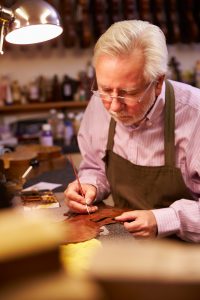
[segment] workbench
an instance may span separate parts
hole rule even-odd
[[[47,182],[61,184],[63,185],[59,187],[55,189],[54,188],[54,192],[57,197],[60,204],[59,208],[46,209],[50,215],[52,215],[56,222],[57,221],[63,221],[67,217],[63,215],[68,211],[68,209],[64,201],[64,191],[67,187],[69,183],[76,179],[75,178],[72,167],[68,161],[67,161],[65,165],[62,169],[46,172],[38,176],[27,181],[25,185],[24,184],[24,188],[26,188],[33,185],[38,183],[39,182]],[[103,234],[98,237],[98,239],[102,241],[109,239],[121,238],[122,239],[133,238],[130,233],[125,230],[122,224],[116,223],[117,224],[112,224],[106,225],[106,229]],[[104,233],[107,232],[107,235]]]

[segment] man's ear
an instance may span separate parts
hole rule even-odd
[[[156,96],[159,96],[161,92],[163,83],[165,79],[165,75],[163,75],[159,77],[156,83],[156,88],[155,93],[156,91]]]

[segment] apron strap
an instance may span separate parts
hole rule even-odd
[[[171,83],[167,80],[165,82],[166,84],[165,103],[165,107],[164,128],[164,139],[165,159],[165,166],[174,166],[175,164],[175,135],[174,130],[175,132],[175,99],[173,87]]]
[[[107,145],[106,149],[108,150],[112,150],[114,145],[114,138],[115,132],[116,122],[112,117],[110,123],[109,127],[108,136]]]

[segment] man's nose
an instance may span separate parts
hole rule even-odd
[[[122,103],[120,101],[117,94],[115,94],[111,96],[112,100],[110,107],[111,110],[115,112],[117,112],[121,110]]]

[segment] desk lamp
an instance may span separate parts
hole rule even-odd
[[[48,3],[42,0],[19,0],[9,9],[4,7],[0,5],[0,25],[1,29],[0,38],[0,54],[3,54],[3,47],[4,37],[7,42],[15,44],[32,44],[46,41],[54,38],[60,35],[63,31],[61,23],[60,17],[55,8]]]

